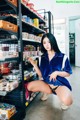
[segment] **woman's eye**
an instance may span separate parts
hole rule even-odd
[[[43,44],[50,44],[50,41],[44,41]]]
[[[43,44],[46,44],[46,42],[43,42]]]

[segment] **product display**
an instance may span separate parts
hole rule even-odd
[[[40,50],[40,43],[42,34],[46,32],[45,31],[39,28],[40,24],[45,24],[45,21],[40,17],[38,13],[34,8],[34,4],[29,2],[29,0],[3,0],[5,1],[0,0],[0,8],[1,6],[0,13],[0,120],[19,120],[17,119],[23,120],[23,119],[25,116],[26,108],[29,103],[35,98],[38,93],[33,93],[28,91],[27,86],[28,82],[38,79],[36,73],[33,68],[33,67],[28,61],[28,57],[33,57],[33,60],[34,58],[36,64],[38,64],[40,55],[41,55]],[[5,7],[2,4],[3,4],[5,3]],[[5,8],[6,6],[7,10],[5,10]],[[1,10],[2,8],[2,12]]]
[[[8,0],[10,3],[17,7],[17,0]]]
[[[34,22],[34,26],[38,27],[39,29],[39,20],[36,18],[35,17],[33,24]]]
[[[0,28],[4,29],[5,30],[9,30],[15,32],[19,31],[18,30],[18,29],[17,25],[11,23],[3,20],[0,20]]]
[[[4,103],[0,103],[0,120],[4,120],[2,119],[7,120],[11,118],[11,116],[12,116],[16,113],[16,109],[15,106],[8,104]]]

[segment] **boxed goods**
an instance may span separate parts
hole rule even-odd
[[[27,6],[31,9],[35,8],[34,7],[34,4],[32,3],[27,3]]]
[[[2,20],[0,20],[0,28],[2,28],[2,29],[11,31],[16,32],[18,31],[18,26],[12,23]]]
[[[17,0],[8,0],[10,3],[17,7]]]
[[[7,120],[11,118],[16,112],[16,109],[14,105],[12,105],[5,103],[0,103],[0,120]]]

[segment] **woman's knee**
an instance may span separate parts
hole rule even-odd
[[[64,103],[64,104],[69,106],[70,105],[73,103],[73,100],[71,92],[68,88],[64,86],[60,86],[56,91],[57,94],[62,103]]]
[[[65,95],[62,99],[62,101],[65,105],[70,106],[73,102],[72,96],[69,96],[65,97]]]
[[[34,92],[39,91],[39,89],[38,91],[40,84],[39,86],[39,81],[36,80],[36,81],[29,82],[27,86],[27,89],[30,91]]]
[[[33,85],[32,81],[31,83],[30,81],[27,86],[28,91],[32,91]]]

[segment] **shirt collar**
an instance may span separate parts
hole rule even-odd
[[[59,53],[56,52],[54,58],[58,57],[62,57],[63,55],[61,52]],[[41,56],[44,57],[47,59],[48,59],[48,56],[47,51],[46,53]]]
[[[62,57],[63,55],[61,52],[59,53],[56,52],[54,57]]]

